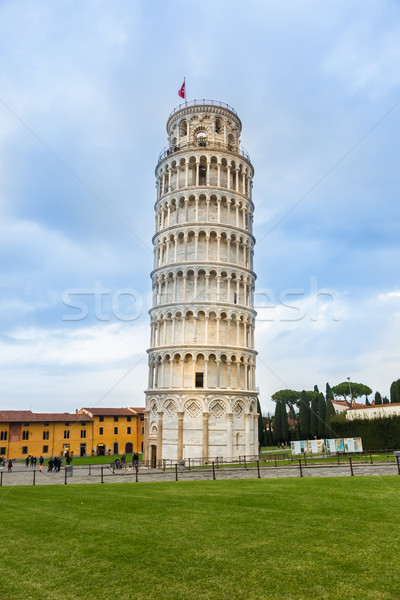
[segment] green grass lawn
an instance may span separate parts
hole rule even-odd
[[[0,596],[1,600],[176,600],[262,600],[397,600],[400,596],[400,571],[398,564],[400,545],[399,511],[400,495],[400,476],[374,477],[225,481],[53,486],[45,487],[0,487]]]

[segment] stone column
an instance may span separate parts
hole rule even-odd
[[[233,440],[232,436],[233,418],[233,413],[226,413],[226,453],[227,461],[231,461],[232,459],[232,444]]]
[[[245,455],[248,456],[250,455],[250,421],[251,413],[246,413],[244,414],[245,426]]]
[[[177,448],[177,461],[182,460],[183,456],[183,426],[184,412],[178,412],[177,415],[178,415],[178,419]]]
[[[254,426],[253,424],[254,429],[253,434],[254,432],[254,454],[258,454],[259,441],[258,438],[258,419],[259,415],[260,414],[256,413],[254,415]]]
[[[202,448],[202,452],[203,464],[205,464],[205,459],[207,459],[209,454],[209,413],[207,412],[203,412],[203,427]]]
[[[158,415],[157,436],[157,461],[162,461],[162,450],[163,428],[163,411],[158,411],[157,415]]]
[[[150,411],[145,409],[144,414],[144,430],[143,451],[143,460],[146,461],[150,459],[149,438],[150,415]]]

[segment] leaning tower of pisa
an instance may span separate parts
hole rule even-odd
[[[256,352],[254,346],[254,331],[255,313],[253,306],[255,275],[253,268],[254,238],[252,232],[253,215],[252,182],[254,171],[248,153],[240,146],[241,121],[233,108],[221,102],[206,100],[194,100],[180,105],[172,111],[167,122],[168,144],[159,156],[156,168],[157,197],[155,204],[154,269],[151,274],[153,295],[153,304],[150,311],[151,327],[151,344],[148,351],[149,373],[145,415],[144,446],[144,459],[158,464],[164,459],[178,460],[190,458],[205,459],[221,456],[228,460],[258,452],[257,393],[255,385]]]

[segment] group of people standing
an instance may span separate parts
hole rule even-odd
[[[39,456],[41,457],[38,459],[34,456],[33,455],[29,455],[25,460],[25,463],[26,467],[36,467],[38,461],[39,460],[39,462],[40,470],[41,470],[43,466],[44,460],[43,456]]]
[[[48,462],[48,472],[53,472],[55,473],[60,471],[62,464],[62,460],[59,456],[54,458],[50,458]]]

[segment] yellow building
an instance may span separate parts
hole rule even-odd
[[[78,456],[126,453],[134,451],[141,452],[143,444],[143,408],[131,408],[89,409],[85,408],[73,414],[69,413],[34,413],[30,411],[8,411],[0,410],[0,455],[6,458],[17,459],[25,458],[30,455],[48,457],[69,453]]]
[[[143,452],[144,416],[144,408],[82,408],[78,413],[86,415],[93,420],[93,452],[98,455],[111,454],[129,454],[133,452]]]

